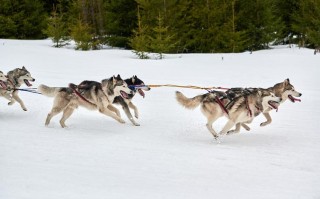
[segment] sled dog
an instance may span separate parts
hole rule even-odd
[[[122,97],[123,96],[118,96],[114,98],[113,104],[117,104],[121,105],[125,113],[128,118],[132,123],[132,124],[136,126],[140,126],[140,124],[139,124],[134,120],[129,108],[133,109],[135,117],[138,119],[139,115],[138,109],[132,102],[133,97],[134,97],[137,92],[144,98],[145,96],[145,94],[143,90],[148,91],[150,90],[150,88],[144,84],[144,82],[135,75],[131,78],[129,78],[124,80],[132,91],[132,94],[129,94],[127,99]],[[119,115],[121,114],[115,109],[116,114]],[[109,109],[113,111],[112,108],[109,107]]]
[[[46,119],[45,124],[47,126],[49,125],[50,121],[53,117],[63,111],[63,114],[60,123],[61,127],[64,128],[66,127],[65,121],[73,114],[74,110],[80,106],[84,107],[90,110],[97,110],[101,113],[105,115],[109,116],[121,123],[125,123],[126,122],[117,115],[111,111],[108,107],[111,106],[113,101],[116,96],[121,96],[126,99],[128,98],[128,94],[132,94],[132,91],[128,87],[125,81],[121,79],[120,74],[116,77],[114,76],[108,79],[105,79],[100,82],[90,81],[84,81],[77,86],[71,83],[69,87],[51,87],[44,85],[39,85],[38,90],[44,95],[50,97],[54,97],[53,106]]]
[[[20,105],[23,110],[27,112],[27,109],[24,104],[23,102],[18,95],[19,91],[19,87],[23,84],[25,84],[29,87],[33,85],[28,81],[34,82],[35,80],[31,75],[29,71],[23,66],[22,68],[17,68],[7,73],[7,80],[3,83],[5,83],[5,88],[1,87],[0,88],[0,95],[10,101],[7,105],[11,105],[13,104],[17,101]]]
[[[268,89],[269,91],[274,93],[276,96],[281,98],[282,99],[281,103],[285,102],[288,98],[293,104],[296,101],[301,101],[301,100],[294,97],[301,97],[302,95],[302,94],[295,90],[294,86],[291,84],[289,78],[288,78],[283,81],[283,82],[275,84],[273,87],[269,87]],[[271,117],[269,113],[272,109],[267,108],[263,113],[263,114],[267,120],[267,121],[264,122],[259,125],[261,126],[265,126],[271,123],[272,121]]]
[[[193,109],[201,105],[201,110],[203,114],[207,119],[207,123],[206,125],[208,129],[215,139],[218,139],[219,135],[212,127],[212,124],[219,118],[226,115],[228,119],[228,121],[220,133],[221,136],[229,132],[232,127],[237,124],[248,123],[252,122],[252,120],[262,112],[268,108],[273,109],[277,109],[281,99],[280,97],[276,97],[273,93],[266,89],[256,88],[251,88],[249,89],[245,89],[245,91],[231,99],[227,94],[223,92],[217,91],[210,92],[205,94],[196,96],[192,98],[188,98],[178,91],[176,93],[176,98],[179,103],[186,108]]]
[[[7,81],[7,79],[5,75],[1,70],[0,72],[0,88],[4,89],[8,88],[7,87],[5,82]]]

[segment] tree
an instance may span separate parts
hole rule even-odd
[[[57,7],[53,7],[52,15],[50,19],[49,17],[48,27],[44,32],[51,38],[53,42],[55,47],[61,47],[67,44],[68,40],[69,40],[68,35],[68,30],[66,22],[64,21],[64,17],[60,10],[59,14],[57,11]]]
[[[149,36],[150,46],[149,48],[151,51],[159,54],[159,59],[163,59],[163,53],[170,52],[170,51],[175,45],[173,42],[173,36],[168,33],[168,26],[164,26],[163,22],[163,18],[159,12],[158,21],[158,26],[154,28],[153,27],[154,35],[155,36]]]
[[[47,15],[43,7],[42,1],[38,0],[0,0],[0,37],[6,38],[27,39],[37,39],[44,38],[45,36],[42,31],[42,30],[46,28],[47,23],[46,18],[47,20]]]
[[[105,22],[106,34],[108,35],[107,39],[107,43],[112,46],[128,48],[130,47],[129,42],[129,38],[132,37],[133,32],[131,31],[137,28],[137,4],[135,0],[106,0],[105,3],[105,7],[106,13],[105,18],[106,24]]]
[[[133,30],[133,36],[129,41],[134,53],[141,59],[148,59],[149,57],[147,52],[148,50],[149,43],[149,39],[146,33],[148,29],[148,27],[142,24],[140,13],[140,10],[139,5],[137,11],[138,25],[136,30]]]
[[[264,49],[269,47],[269,43],[279,38],[281,34],[281,30],[280,19],[275,16],[275,5],[273,0],[239,0],[239,4],[241,12],[242,12],[239,21],[239,28],[241,31],[245,31],[245,35],[246,45],[248,46],[249,50],[253,50]]]
[[[79,49],[84,50],[89,50],[93,47],[92,38],[93,37],[90,32],[91,32],[90,27],[89,25],[81,21],[81,19],[78,19],[77,23],[72,27],[71,32],[71,36],[74,40],[76,43],[76,49],[79,50]]]
[[[292,24],[292,29],[298,33],[299,45],[299,46],[304,47],[307,45],[310,45],[310,47],[319,47],[320,45],[320,23],[319,19],[320,15],[320,2],[316,0],[304,0],[306,1],[299,0],[299,7],[297,11],[293,14],[294,18],[294,20]]]

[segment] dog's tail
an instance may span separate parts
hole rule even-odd
[[[41,84],[40,84],[38,88],[38,91],[42,93],[44,95],[48,97],[53,97],[62,89],[59,87],[51,87]]]
[[[188,98],[180,92],[178,91],[176,91],[176,98],[179,103],[180,104],[186,108],[189,109],[194,109],[200,105],[200,104],[203,100],[205,96],[203,95],[199,95],[192,98]]]

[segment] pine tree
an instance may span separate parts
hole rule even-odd
[[[80,50],[78,49],[85,50],[90,50],[93,46],[92,39],[93,35],[89,32],[91,32],[89,25],[81,21],[81,19],[78,19],[77,23],[72,27],[71,32],[71,36],[76,43],[76,50]]]
[[[245,31],[246,37],[245,35],[245,40],[247,41],[246,45],[248,46],[249,50],[253,50],[264,49],[269,47],[269,43],[275,40],[280,37],[281,33],[280,27],[280,19],[275,16],[275,6],[273,0],[239,0],[240,9],[243,11],[239,20],[239,26],[240,30]]]
[[[159,12],[158,21],[158,26],[154,28],[153,27],[154,35],[155,36],[149,36],[150,46],[149,48],[151,52],[158,53],[159,55],[159,59],[163,59],[163,53],[165,53],[170,52],[170,51],[175,45],[173,42],[173,36],[168,33],[168,26],[164,26],[163,22],[163,18]]]
[[[107,41],[108,45],[119,47],[129,48],[129,38],[132,37],[133,32],[131,31],[137,28],[137,4],[135,0],[109,0],[105,2],[106,17],[105,15],[106,26],[105,24],[106,32],[107,36],[108,34]]]
[[[64,17],[60,10],[59,14],[57,11],[57,7],[53,7],[52,15],[48,23],[48,28],[44,31],[52,40],[54,44],[54,47],[61,47],[67,45],[68,39],[69,41],[68,34],[68,30],[66,22],[64,21]]]
[[[37,39],[44,38],[45,36],[42,31],[46,28],[46,24],[47,16],[45,10],[44,10],[42,1],[38,0],[26,0],[22,1],[14,0],[0,0],[0,37],[6,38],[29,39]]]
[[[148,29],[148,27],[142,24],[140,13],[140,9],[138,5],[137,13],[138,25],[136,30],[133,30],[133,37],[128,41],[131,43],[129,43],[132,48],[134,53],[141,59],[149,59],[148,53],[149,39],[146,33]]]

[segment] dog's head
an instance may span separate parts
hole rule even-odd
[[[8,88],[7,87],[5,82],[7,81],[7,77],[5,75],[1,70],[0,73],[0,87],[2,87],[4,89]]]
[[[130,98],[129,97],[128,95],[133,93],[129,87],[128,87],[127,83],[123,80],[122,79],[119,74],[117,76],[113,76],[111,79],[112,82],[113,92],[115,96],[120,96],[126,99]]]
[[[277,110],[279,105],[282,100],[281,97],[277,97],[274,93],[266,89],[259,89],[258,92],[261,98],[263,110],[264,111],[269,108],[271,109],[275,109]]]
[[[137,92],[143,97],[145,97],[145,92],[144,94],[143,90],[145,91],[149,91],[151,88],[149,86],[145,85],[145,83],[135,75],[131,78],[129,78],[125,80],[129,87],[134,93]]]
[[[291,84],[289,79],[287,79],[282,82],[277,84],[273,87],[274,91],[277,96],[282,98],[282,102],[286,101],[288,99],[292,102],[294,103],[296,101],[301,101],[301,100],[294,97],[301,97],[302,95],[302,94],[295,90],[294,86]]]
[[[14,84],[19,85],[25,84],[29,87],[33,85],[28,81],[34,82],[35,80],[31,75],[29,71],[23,66],[20,70],[20,68],[17,68],[7,73],[9,74],[7,76]]]

